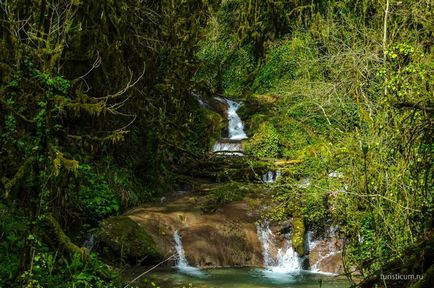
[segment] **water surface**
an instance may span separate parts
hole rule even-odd
[[[181,273],[177,269],[155,270],[148,275],[148,279],[153,280],[163,288],[175,287],[186,287],[190,284],[195,288],[272,288],[276,287],[289,288],[295,288],[299,287],[308,288],[316,288],[320,287],[320,281],[322,281],[322,288],[337,288],[350,287],[349,283],[345,278],[328,275],[311,273],[307,271],[302,271],[296,274],[284,273],[275,272],[267,269],[251,268],[223,268],[217,269],[202,270],[204,274],[200,276]]]

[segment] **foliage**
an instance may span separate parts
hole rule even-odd
[[[248,83],[248,79],[254,68],[254,63],[251,55],[252,53],[251,47],[247,46],[243,46],[238,49],[231,55],[230,59],[230,63],[227,68],[223,71],[222,80],[222,85],[223,91],[224,96],[229,97],[236,98],[243,94],[245,87],[245,83]]]
[[[306,7],[295,1],[287,1],[292,6],[289,15],[282,11],[278,14],[286,16],[287,34],[275,34],[277,28],[270,25],[268,15],[275,13],[268,1],[258,2],[225,1],[212,16],[220,19],[219,27],[232,27],[237,22],[240,28],[236,34],[228,30],[228,34],[239,41],[240,45],[234,46],[235,51],[244,45],[253,45],[252,56],[259,64],[239,91],[243,91],[247,100],[242,112],[251,137],[246,144],[246,150],[256,156],[286,157],[304,160],[303,164],[295,168],[287,167],[281,179],[274,184],[274,205],[267,216],[279,222],[300,213],[309,227],[314,228],[331,221],[339,224],[347,240],[347,262],[368,275],[374,273],[401,255],[410,247],[423,240],[424,234],[433,229],[432,177],[433,173],[432,84],[432,42],[426,31],[433,29],[427,2],[416,1],[398,2],[391,1],[386,22],[383,4],[370,1],[313,1]],[[223,83],[220,78],[214,76],[214,81]],[[222,63],[231,63],[226,56]],[[307,178],[310,185],[304,185]]]
[[[24,217],[18,213],[9,209],[0,201],[0,217],[2,220],[0,223],[0,261],[3,265],[0,265],[0,278],[2,281],[0,284],[13,284],[19,272],[20,253],[24,247],[25,238],[22,237],[29,228],[29,221]]]
[[[98,260],[96,254],[91,254],[90,259],[91,263],[85,263],[80,255],[76,255],[70,260],[62,255],[59,251],[53,251],[43,242],[44,235],[40,235],[43,231],[31,228],[38,227],[39,223],[33,223],[21,213],[15,211],[7,208],[4,204],[0,204],[0,215],[3,221],[0,224],[0,260],[2,264],[0,268],[0,276],[2,287],[15,287],[19,284],[23,287],[70,287],[75,285],[75,287],[117,287],[113,281],[116,277],[103,263]],[[20,254],[25,248],[25,244],[30,245],[33,258],[31,267],[22,274],[19,270]],[[30,231],[40,231],[35,233],[27,233]],[[104,277],[101,276],[103,270]]]
[[[205,197],[205,203],[201,204],[201,209],[205,212],[209,213],[214,212],[220,207],[225,204],[233,202],[242,200],[246,194],[250,191],[248,186],[235,182],[229,182],[231,183],[221,185],[213,188],[209,191]]]
[[[22,285],[52,287],[108,287],[111,279],[100,279],[98,263],[78,263],[67,247],[85,251],[72,242],[83,242],[82,236],[102,218],[118,213],[122,209],[151,199],[160,192],[171,188],[172,164],[188,160],[193,151],[202,151],[201,143],[189,140],[198,134],[193,122],[196,116],[197,104],[190,97],[190,80],[194,71],[194,44],[199,35],[195,32],[200,24],[202,5],[196,1],[184,1],[175,5],[170,1],[113,1],[97,3],[81,1],[49,1],[19,2],[2,1],[0,5],[1,30],[0,49],[0,196],[8,209],[20,211],[25,219],[33,224],[39,218],[49,217],[52,227],[36,225],[19,235],[23,243],[9,242],[11,264],[19,257],[17,268],[8,277],[12,283],[20,275]],[[31,263],[55,265],[60,267],[50,276]],[[71,264],[75,269],[65,279],[52,276],[65,274]],[[51,240],[41,236],[44,232],[56,234]],[[189,16],[193,10],[199,18]],[[21,250],[14,249],[12,245],[19,245]],[[30,235],[34,235],[33,241],[28,240]]]
[[[254,135],[247,143],[245,148],[246,152],[258,157],[277,157],[281,155],[281,152],[279,135],[275,127],[270,123],[265,122],[261,124],[261,125]]]
[[[281,43],[277,42],[272,44],[274,45],[267,50],[268,53],[265,64],[260,69],[253,83],[252,89],[257,93],[262,93],[270,90],[274,87],[281,84],[283,82],[294,79],[299,63],[296,61],[301,57],[297,54],[297,50],[303,49],[303,45],[302,41],[293,40],[293,41],[286,40]]]
[[[69,254],[61,244],[43,237],[49,229],[36,221],[50,215],[57,230],[77,241],[82,240],[77,230],[94,225],[96,221],[171,190],[182,167],[204,156],[221,129],[221,118],[200,110],[191,91],[198,91],[206,96],[222,95],[246,100],[242,115],[249,129],[246,151],[255,156],[303,160],[302,165],[282,167],[283,175],[272,187],[274,198],[269,217],[281,221],[291,216],[311,229],[332,221],[338,224],[347,241],[347,262],[367,276],[376,273],[422,241],[434,227],[433,167],[434,157],[433,101],[432,4],[428,1],[389,1],[389,12],[383,2],[368,0],[346,1],[238,1],[154,1],[130,0],[93,2],[89,1],[19,1],[0,3],[0,157],[0,211],[2,218],[0,240],[0,277],[10,283],[17,279],[29,287],[47,286],[108,287],[111,280],[100,275],[103,268],[92,254],[90,263]],[[241,199],[246,191],[231,183],[228,187],[212,190],[207,198],[211,207]],[[226,170],[225,174],[238,172]]]
[[[81,180],[80,190],[78,194],[78,203],[86,212],[88,218],[97,221],[119,212],[120,206],[120,202],[117,196],[111,190],[104,176],[99,175],[92,171],[91,167],[85,164],[81,164],[79,170],[79,176]]]
[[[212,36],[203,39],[199,51],[196,56],[204,64],[200,66],[193,79],[198,82],[203,82],[212,93],[221,93],[227,97],[237,98],[244,94],[246,85],[249,81],[250,75],[255,70],[255,62],[252,55],[253,47],[250,45],[239,45],[234,34],[230,24],[226,23],[227,14],[221,11],[225,11],[225,6],[223,6],[220,11],[208,19],[208,33]]]

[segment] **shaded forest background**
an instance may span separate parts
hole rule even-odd
[[[100,1],[2,0],[0,4],[0,176],[0,286],[55,287],[117,287],[120,279],[97,255],[81,247],[89,232],[103,219],[167,194],[185,184],[185,167],[205,158],[213,140],[220,135],[220,122],[197,103],[196,94],[208,97],[219,95],[245,101],[241,113],[250,137],[246,144],[246,153],[251,156],[296,159],[303,161],[277,182],[274,197],[276,204],[269,216],[277,222],[295,214],[301,216],[307,226],[330,222],[339,223],[346,240],[346,262],[361,271],[369,281],[377,282],[380,271],[397,267],[432,274],[434,267],[425,266],[433,247],[434,134],[433,71],[433,4],[431,0],[386,1],[359,0],[265,1],[253,0],[191,1],[104,0]],[[308,176],[314,184],[302,192],[295,184]],[[332,181],[325,176],[335,171],[343,175]],[[411,250],[413,257],[404,257]]]

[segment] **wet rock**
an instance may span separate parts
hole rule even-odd
[[[101,221],[99,230],[97,234],[101,246],[106,247],[118,257],[121,257],[132,263],[139,263],[145,259],[149,261],[157,260],[161,258],[161,254],[152,237],[137,223],[125,216],[114,217]]]
[[[261,266],[263,261],[261,244],[256,234],[255,221],[259,219],[258,213],[243,202],[235,202],[223,205],[214,214],[203,214],[196,198],[187,196],[181,198],[158,207],[138,208],[130,211],[127,215],[115,218],[126,218],[136,223],[148,235],[152,238],[163,258],[168,258],[175,253],[175,245],[173,236],[176,230],[181,237],[186,258],[189,265],[202,268],[219,267]],[[105,229],[110,232],[117,233],[114,229]],[[111,239],[107,234],[106,238]],[[169,266],[175,263],[171,262]]]
[[[316,245],[312,248],[309,254],[309,262],[313,270],[324,272],[339,274],[344,273],[342,258],[343,240],[338,238],[337,236],[334,236],[318,241]]]

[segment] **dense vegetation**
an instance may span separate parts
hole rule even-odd
[[[339,225],[346,242],[345,261],[349,270],[356,269],[375,283],[380,271],[398,267],[419,273],[430,270],[421,258],[433,246],[434,184],[433,11],[433,4],[430,0],[384,1],[358,0],[266,1],[252,0],[192,1],[154,1],[140,0],[98,1],[60,0],[12,1],[2,0],[0,9],[0,287],[117,287],[120,280],[96,254],[80,246],[101,220],[170,192],[184,181],[184,167],[203,160],[221,126],[219,119],[199,106],[194,96],[197,92],[204,97],[219,95],[245,101],[241,113],[250,137],[244,147],[250,156],[296,159],[302,162],[283,171],[283,176],[274,186],[273,207],[268,212],[270,218],[280,221],[292,216],[308,226],[317,229],[334,223]],[[219,198],[238,198],[215,192]],[[403,257],[410,249],[416,257]],[[309,180],[309,188],[301,184]]]

